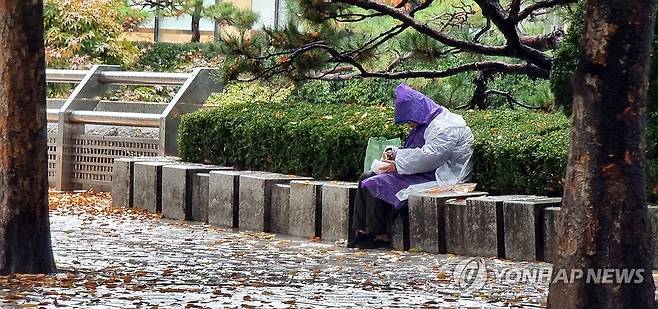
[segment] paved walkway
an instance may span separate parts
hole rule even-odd
[[[420,254],[384,251],[360,251],[337,247],[332,244],[285,238],[269,234],[225,231],[205,225],[163,220],[151,214],[108,208],[109,200],[106,195],[73,195],[51,194],[51,218],[54,248],[59,274],[52,276],[0,277],[0,306],[33,307],[91,306],[99,308],[138,308],[155,306],[188,308],[265,307],[285,308],[334,307],[410,307],[457,308],[540,307],[546,300],[547,282],[523,282],[519,280],[493,280],[501,270],[507,270],[508,279],[523,270],[548,271],[550,265],[542,263],[512,263],[490,259],[486,261],[489,278],[485,288],[470,292],[461,291],[453,276],[454,266],[465,259],[453,256]]]

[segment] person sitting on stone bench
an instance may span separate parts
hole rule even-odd
[[[352,241],[348,243],[348,247],[353,248],[370,249],[390,247],[389,226],[401,207],[407,207],[408,193],[438,186],[450,186],[468,179],[472,171],[473,135],[463,118],[436,104],[433,100],[405,84],[400,84],[396,89],[395,116],[395,124],[409,124],[411,130],[403,147],[398,149],[394,147],[388,148],[382,156],[382,161],[372,165],[375,172],[370,172],[361,176],[355,200],[353,215],[353,228],[356,234]]]

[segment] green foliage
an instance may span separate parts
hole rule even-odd
[[[256,103],[227,101],[218,108],[200,111],[184,116],[180,129],[179,144],[181,156],[187,161],[236,166],[241,169],[261,170],[312,176],[317,179],[355,180],[361,171],[368,137],[381,136],[390,138],[403,137],[406,133],[404,127],[392,125],[392,107],[369,107],[346,104],[330,104],[288,103],[284,100],[270,102],[260,95]],[[486,111],[469,111],[463,115],[475,135],[476,180],[482,189],[495,194],[547,194],[553,196],[561,195],[568,154],[569,134],[569,121],[564,115],[518,111],[490,110]],[[651,199],[658,202],[658,160],[649,161],[647,173]]]
[[[491,111],[467,112],[465,117],[476,138],[475,152],[476,166],[476,179],[483,189],[496,193],[515,193],[561,195],[561,179],[565,176],[569,139],[569,126],[567,118],[559,114],[551,114],[517,111]]]
[[[508,91],[512,95],[521,102],[530,106],[541,107],[545,110],[553,110],[555,98],[551,89],[551,85],[549,81],[545,80],[534,79],[523,75],[500,75],[490,83],[490,88],[504,91]],[[499,96],[490,97],[493,101],[491,108],[499,108],[508,106],[506,100]]]
[[[136,63],[135,68],[140,70],[155,71],[189,71],[192,67],[201,66],[209,66],[216,65],[221,62],[222,56],[221,47],[215,44],[209,43],[187,43],[183,44],[177,43],[149,43],[141,45],[141,53]]]
[[[121,38],[126,24],[133,25],[142,21],[145,16],[137,11],[128,7],[124,0],[76,0],[66,1],[46,0],[44,4],[44,18],[46,53],[46,60],[49,67],[60,68],[65,67],[70,68],[85,67],[92,63],[100,63],[125,65],[134,62],[137,49],[129,42]]]
[[[574,9],[569,16],[572,27],[566,38],[556,53],[551,74],[551,87],[555,96],[555,104],[563,109],[566,115],[571,115],[573,96],[571,82],[581,51],[580,41],[584,24],[586,3],[582,0]],[[650,81],[647,100],[647,156],[648,160],[658,160],[658,56],[655,55],[658,50],[658,34],[654,38],[654,49],[651,62]],[[658,22],[656,25],[654,30],[658,30]]]
[[[241,29],[251,29],[258,19],[258,14],[250,10],[242,9],[235,6],[231,3],[223,2],[206,8],[206,17],[213,19],[222,25],[235,27]]]
[[[207,100],[207,105],[214,106],[226,106],[243,105],[248,103],[253,104],[264,104],[268,102],[281,103],[287,101],[293,87],[280,87],[269,85],[265,85],[259,82],[254,82],[252,83],[234,83],[228,84],[222,92],[213,95]]]
[[[354,104],[368,106],[391,104],[394,99],[394,90],[399,81],[384,80],[376,79],[356,79],[352,80],[332,82],[326,81],[309,81],[300,85],[292,92],[290,100],[294,102],[307,102],[317,104]]]
[[[326,105],[319,109],[316,105],[305,103],[250,103],[229,105],[185,115],[182,120],[179,141],[180,153],[184,160],[234,166],[243,169],[262,170],[312,176],[318,179],[355,179],[361,172],[363,158],[368,138],[372,136],[401,137],[405,134],[403,128],[392,124],[392,108],[367,107],[348,105]]]
[[[580,55],[580,49],[581,35],[585,20],[586,1],[580,1],[567,16],[571,27],[561,45],[555,52],[550,78],[551,84],[551,88],[555,97],[555,106],[563,110],[566,115],[571,115],[573,96],[571,82],[574,73],[576,69],[578,59]]]

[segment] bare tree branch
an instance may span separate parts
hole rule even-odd
[[[492,95],[496,95],[503,96],[507,101],[511,109],[514,109],[514,105],[516,105],[520,106],[524,108],[536,110],[542,110],[546,108],[542,107],[538,107],[530,106],[526,104],[520,102],[512,95],[508,92],[497,90],[488,90],[486,93],[487,98]]]

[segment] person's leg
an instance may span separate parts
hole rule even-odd
[[[359,178],[359,182],[355,198],[354,206],[353,211],[353,222],[352,226],[353,230],[357,233],[366,233],[366,222],[367,210],[368,206],[366,203],[369,195],[368,190],[362,187],[362,181],[377,174],[370,172],[369,173],[365,173]]]
[[[366,205],[367,205],[366,212],[366,232],[371,235],[372,235],[381,240],[388,241],[388,224],[392,207],[393,206],[381,200],[376,198],[369,193],[368,193]]]
[[[364,189],[362,202],[363,200],[365,207],[365,235],[369,235],[369,237],[364,238],[352,245],[353,245],[361,249],[368,249],[385,248],[389,247],[388,224],[389,217],[392,206],[385,202],[373,196],[369,191]]]
[[[365,173],[360,177],[358,186],[355,198],[353,211],[352,216],[352,227],[355,232],[354,238],[346,246],[350,248],[355,248],[358,243],[366,240],[369,236],[366,232],[367,227],[366,225],[367,209],[369,208],[368,201],[368,190],[362,187],[361,182],[364,180],[377,174],[374,173]]]

